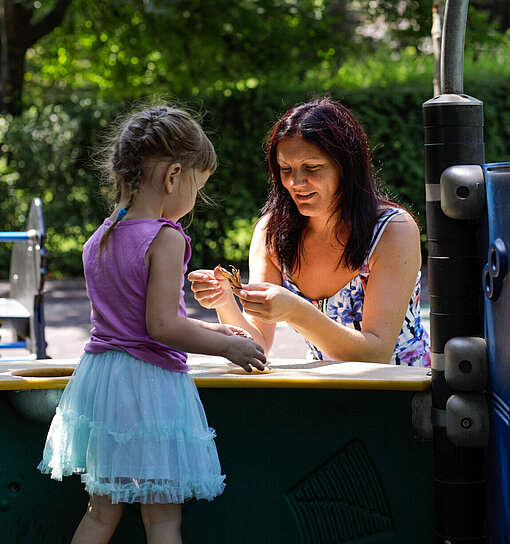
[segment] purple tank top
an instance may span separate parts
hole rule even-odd
[[[83,249],[83,262],[88,296],[91,302],[91,339],[84,349],[90,353],[99,353],[112,350],[124,351],[139,359],[166,369],[179,372],[189,372],[186,353],[174,349],[151,338],[146,327],[146,298],[149,274],[145,261],[146,253],[162,227],[169,226],[177,230],[184,236],[186,243],[178,316],[187,317],[184,301],[184,276],[191,254],[190,239],[183,231],[181,225],[170,220],[160,219],[125,220],[118,223],[111,233],[108,242],[108,253],[105,249],[99,257],[99,243],[105,231],[112,223],[107,218],[86,243]]]

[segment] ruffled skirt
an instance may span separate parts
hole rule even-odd
[[[42,459],[37,469],[57,480],[74,473],[80,474],[88,494],[109,495],[113,502],[168,503],[180,503],[192,498],[211,500],[223,492],[224,484],[214,439],[214,430],[208,427],[207,419],[194,382],[188,374],[169,371],[140,360],[124,352],[110,351],[98,354],[84,353],[78,366],[63,394],[50,427]]]

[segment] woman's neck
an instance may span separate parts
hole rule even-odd
[[[339,227],[332,217],[330,220],[321,222],[311,221],[306,223],[303,233],[303,245],[302,250],[306,253],[313,248],[317,249],[320,247],[324,251],[332,250],[336,252],[343,251],[350,237],[350,229],[342,223]]]
[[[336,238],[337,232],[337,223],[335,217],[331,216],[329,218],[317,217],[309,217],[305,224],[304,230],[307,235],[314,238],[329,239]]]

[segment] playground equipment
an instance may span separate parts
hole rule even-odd
[[[410,409],[412,396],[430,388],[428,369],[364,363],[307,362],[302,360],[272,360],[272,372],[251,375],[230,366],[218,357],[193,357],[191,374],[197,384],[210,424],[217,432],[216,442],[227,485],[225,492],[213,501],[190,501],[183,506],[183,541],[187,543],[277,544],[317,544],[377,542],[400,544],[430,544],[433,537],[433,475],[431,443],[417,436],[411,424]],[[64,478],[64,482],[55,482],[36,471],[48,426],[21,415],[11,401],[13,396],[43,392],[45,387],[63,387],[77,361],[49,361],[6,363],[0,367],[0,518],[3,542],[19,544],[69,542],[85,508],[87,496],[78,477]],[[145,538],[138,505],[129,505],[112,543],[142,543]]]
[[[508,249],[510,245],[510,217],[508,213],[508,204],[510,200],[510,163],[484,165],[483,169],[487,198],[487,207],[490,211],[488,218],[488,239],[487,262],[483,274],[483,281],[485,297],[485,334],[490,372],[488,395],[491,418],[490,440],[487,450],[487,525],[489,529],[489,541],[494,544],[510,542],[510,386],[510,344],[508,330],[510,319],[510,292],[508,284]]]
[[[467,0],[447,0],[443,37],[441,94],[423,104],[424,125],[432,364],[431,381],[423,370],[357,363],[286,361],[274,365],[275,373],[242,376],[213,358],[195,359],[192,370],[211,424],[218,432],[217,445],[227,479],[227,491],[210,505],[192,501],[184,505],[184,542],[203,542],[317,544],[376,542],[426,544],[508,544],[510,540],[510,335],[510,295],[508,285],[508,248],[510,244],[510,163],[485,164],[483,137],[483,104],[463,93],[462,62]],[[35,472],[48,427],[21,415],[10,400],[19,390],[62,388],[77,361],[18,361],[0,365],[0,444],[0,522],[7,542],[67,542],[88,500],[77,477],[58,484]],[[131,505],[112,542],[144,541],[138,508]],[[417,437],[410,424],[410,409],[413,396],[424,423],[431,421],[432,444]],[[431,383],[431,410],[422,399]]]
[[[510,296],[508,290],[508,248],[510,237],[508,206],[510,202],[510,163],[484,164],[483,123],[483,105],[479,100],[463,94],[462,63],[465,24],[468,0],[451,0],[446,4],[445,27],[442,48],[441,95],[423,104],[425,136],[427,223],[429,246],[429,281],[432,360],[432,416],[434,443],[436,516],[436,540],[437,544],[478,543],[507,544],[510,540],[510,475],[509,470],[510,438],[510,347],[508,333],[510,318]]]
[[[26,231],[16,232],[0,232],[0,242],[14,242],[11,257],[9,279],[9,298],[0,298],[0,320],[2,336],[9,336],[8,340],[1,337],[0,346],[1,353],[7,350],[23,350],[24,355],[1,356],[0,361],[15,359],[46,359],[46,346],[44,326],[44,284],[46,272],[46,255],[45,242],[46,236],[42,211],[42,204],[40,198],[36,198],[31,202]]]

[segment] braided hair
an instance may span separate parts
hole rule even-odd
[[[187,111],[171,106],[164,105],[149,108],[132,114],[122,121],[111,143],[106,149],[106,160],[105,169],[109,179],[115,182],[115,198],[118,203],[123,195],[129,194],[128,203],[123,207],[127,211],[133,205],[142,184],[159,161],[180,162],[184,170],[197,168],[201,171],[214,170],[217,164],[216,154],[210,141],[197,121]],[[105,232],[99,244],[100,253],[107,247],[110,234],[122,217],[118,216]]]

